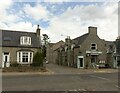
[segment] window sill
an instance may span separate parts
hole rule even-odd
[[[30,62],[18,62],[18,64],[33,64]]]

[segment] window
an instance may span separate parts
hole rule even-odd
[[[12,40],[11,37],[3,37],[3,40],[6,41],[11,41]]]
[[[66,45],[65,50],[66,53],[68,49],[68,48]]]
[[[31,45],[31,37],[26,36],[22,36],[20,39],[20,44],[23,45]]]
[[[97,44],[96,43],[92,43],[91,46],[91,50],[96,50],[97,48]]]
[[[22,57],[22,62],[28,62],[28,52],[23,52]]]
[[[32,63],[33,57],[33,52],[28,52],[22,51],[24,52],[17,52],[17,62],[23,64],[27,64]]]
[[[71,49],[72,51],[75,46],[73,43],[71,46]]]

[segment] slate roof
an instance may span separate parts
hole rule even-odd
[[[0,30],[0,34],[2,31],[2,47],[24,47],[29,48],[27,47],[32,48],[39,48],[41,44],[40,45],[40,40],[37,36],[36,33],[30,32],[15,31],[7,30]],[[27,36],[31,37],[31,45],[20,45],[20,37],[22,36]]]
[[[72,39],[72,43],[76,45],[77,46],[83,43],[86,38],[88,37],[89,33],[87,33],[83,35],[76,38]]]

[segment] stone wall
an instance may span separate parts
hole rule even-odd
[[[15,63],[13,62],[17,62],[17,51],[21,50],[22,49],[29,50],[33,51],[34,54],[39,50],[35,48],[23,48],[9,47],[3,47],[2,49],[2,53],[7,52],[11,53],[10,54],[10,64]],[[1,62],[2,62],[2,61],[1,60]]]

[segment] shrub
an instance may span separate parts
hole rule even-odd
[[[12,67],[16,67],[20,66],[20,63],[19,65],[16,61],[15,63],[9,65]]]
[[[42,53],[41,52],[37,52],[34,56],[33,59],[33,63],[30,65],[35,66],[43,66],[43,60],[44,58]]]

